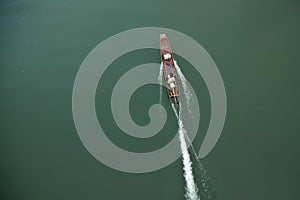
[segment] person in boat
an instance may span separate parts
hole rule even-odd
[[[164,60],[167,60],[172,58],[172,56],[169,52],[168,54],[164,54],[163,57]]]
[[[168,77],[167,82],[172,90],[173,89],[176,87],[176,80],[173,74],[171,72],[169,75],[168,73],[167,79]]]

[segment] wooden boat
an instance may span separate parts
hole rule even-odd
[[[169,41],[166,35],[167,34],[161,34],[160,37],[160,50],[161,60],[163,64],[163,68],[165,84],[167,88],[168,92],[168,95],[171,102],[172,103],[178,104],[179,103],[178,99],[180,94],[179,91],[179,84],[177,72],[175,66],[173,55]]]

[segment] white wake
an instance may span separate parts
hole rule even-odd
[[[179,127],[178,131],[179,135],[180,145],[182,153],[182,159],[183,165],[184,177],[186,184],[186,192],[185,196],[187,200],[200,200],[200,198],[198,195],[198,189],[195,183],[195,182],[192,170],[192,164],[188,150],[188,147],[185,139],[187,134],[185,128],[184,130],[184,125],[181,118],[181,109],[179,106],[179,114],[178,116],[177,111],[174,104],[172,104],[172,107],[175,114],[178,120],[178,125]]]
[[[182,85],[184,96],[186,99],[187,108],[189,112],[189,114],[192,114],[191,104],[190,103],[192,99],[193,96],[191,92],[188,87],[186,78],[185,77],[180,68],[175,60],[174,61],[175,67],[180,80],[181,85]]]
[[[179,136],[181,148],[183,159],[183,164],[184,176],[186,183],[186,199],[191,200],[200,200],[200,198],[198,196],[198,190],[194,180],[194,178],[192,170],[192,163],[190,159],[190,157],[185,139],[186,130],[184,129],[182,121],[181,121],[179,117],[178,122],[179,128],[178,133],[179,131]]]
[[[200,200],[200,197],[198,195],[198,189],[196,184],[195,181],[192,169],[192,164],[190,156],[188,150],[187,139],[189,140],[187,134],[186,130],[184,129],[184,125],[182,120],[181,109],[182,111],[182,106],[183,105],[179,104],[179,114],[177,111],[175,104],[171,103],[172,107],[177,118],[178,122],[179,129],[178,130],[180,145],[181,150],[182,154],[183,169],[184,173],[184,178],[186,183],[185,192],[186,190],[185,197],[188,200]],[[192,97],[192,94],[188,88],[186,79],[180,69],[175,60],[175,66],[182,85],[184,95],[183,95],[186,99],[187,108],[189,112],[190,114],[191,112],[190,101]],[[161,62],[160,69],[158,79],[158,81],[161,85],[163,82],[163,65]],[[159,102],[161,105],[162,93],[162,87],[160,87],[160,98]],[[191,145],[190,141],[189,141],[188,141],[190,146]]]

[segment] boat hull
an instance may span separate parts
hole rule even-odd
[[[168,91],[168,94],[169,98],[172,103],[179,104],[178,99],[180,95],[179,90],[179,85],[177,72],[175,66],[173,55],[173,53],[168,39],[166,35],[167,34],[161,34],[160,37],[160,50],[161,60],[163,64],[163,71],[165,84]]]

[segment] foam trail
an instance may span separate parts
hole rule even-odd
[[[188,150],[187,144],[185,138],[186,131],[184,128],[183,121],[182,123],[181,117],[181,113],[179,109],[179,117],[178,115],[174,104],[172,104],[172,107],[176,116],[178,120],[178,124],[179,128],[178,130],[180,143],[182,154],[183,168],[184,172],[184,176],[186,183],[186,192],[185,196],[187,200],[200,200],[200,197],[199,197],[197,192],[198,190],[194,180],[194,178],[192,170],[192,162],[191,162]]]
[[[184,176],[186,183],[186,198],[189,200],[198,200],[200,199],[198,196],[197,192],[198,190],[194,180],[194,177],[192,171],[192,163],[188,152],[184,134],[185,134],[185,129],[183,128],[183,124],[181,120],[179,119],[178,123],[179,127],[179,136],[182,153],[183,158],[184,172]]]
[[[190,102],[192,99],[192,94],[187,85],[187,81],[183,73],[182,73],[180,68],[176,61],[174,60],[175,67],[177,71],[178,75],[180,79],[180,83],[182,83],[183,90],[185,98],[186,98],[187,108],[190,114],[192,114],[192,110],[191,107]]]
[[[195,199],[199,200],[202,199],[209,200],[213,200],[217,199],[216,195],[210,183],[210,181],[206,171],[199,158],[186,131],[183,127],[182,116],[182,108],[183,108],[181,103],[179,103],[179,114],[178,114],[174,104],[172,104],[172,107],[176,116],[178,120],[179,130],[179,137],[181,145],[182,152],[183,158],[183,163],[185,159],[190,163],[184,166],[184,176],[187,184],[186,191],[186,197],[188,200]],[[181,70],[176,61],[174,61],[175,65],[182,87],[184,95],[184,99],[188,110],[192,117],[193,116],[190,101],[193,101],[192,94],[187,85],[187,82],[185,77]],[[199,198],[197,193],[198,189],[196,183],[195,185],[195,180],[193,176],[191,163],[192,164],[191,158],[188,149],[189,145],[192,154],[191,156],[195,157],[197,164],[198,170],[195,171],[195,176],[196,174],[197,179],[201,184],[199,188],[200,195]],[[185,148],[187,150],[183,153]]]
[[[179,118],[176,108],[175,109],[175,104],[173,102],[171,105],[174,112],[176,116],[177,120],[179,120]]]
[[[209,176],[208,178],[207,173],[196,152],[192,144],[192,143],[187,134],[185,134],[185,138],[188,143],[189,147],[190,146],[194,156],[197,162],[199,170],[200,170],[200,179],[201,185],[200,189],[201,197],[204,197],[204,199],[211,200],[216,199],[216,195],[212,188],[211,184],[210,183]]]

